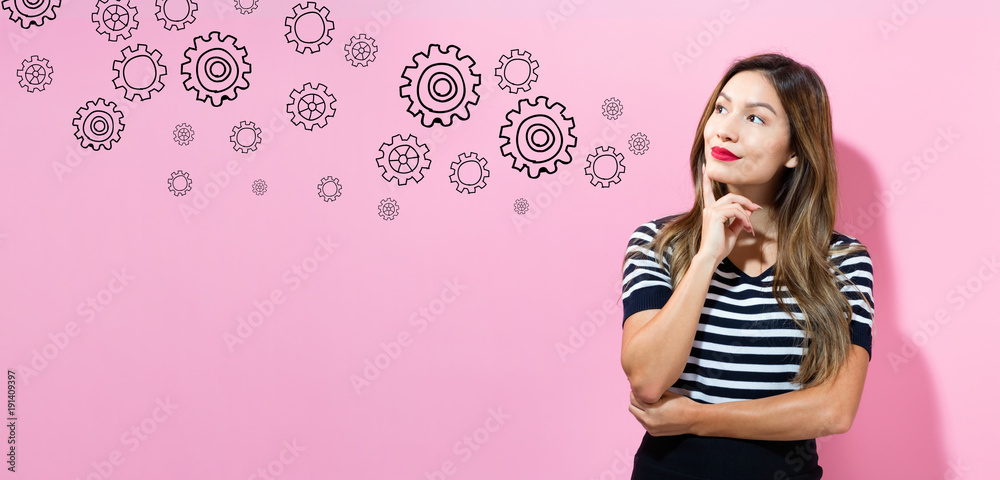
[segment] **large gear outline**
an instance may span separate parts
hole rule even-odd
[[[97,26],[96,31],[107,36],[109,41],[115,42],[120,39],[127,39],[131,37],[132,31],[139,26],[137,17],[138,11],[136,7],[131,6],[130,0],[98,0],[96,5],[97,11],[92,14],[91,19]]]
[[[346,53],[345,58],[355,67],[366,67],[371,62],[375,60],[378,49],[374,39],[361,32],[361,34],[351,37],[350,42],[344,46]]]
[[[304,4],[299,4],[293,7],[293,15],[285,18],[285,24],[288,30],[285,36],[288,43],[295,44],[296,51],[301,54],[319,52],[322,45],[326,45],[332,42],[331,32],[335,29],[334,22],[329,18],[330,10],[325,6],[318,8],[316,2],[308,2]],[[302,39],[297,32],[297,23],[308,15],[318,15],[323,25],[323,31],[319,38],[309,41]]]
[[[292,91],[289,95],[291,102],[286,105],[286,111],[292,114],[291,120],[294,124],[301,125],[307,130],[311,131],[315,127],[323,128],[327,125],[328,119],[333,117],[337,109],[332,106],[337,100],[333,95],[328,93],[326,84],[318,83],[315,88],[311,82],[303,85],[302,89]]]
[[[48,59],[42,58],[36,55],[32,55],[29,59],[23,59],[21,68],[16,71],[19,78],[19,86],[26,88],[29,93],[37,91],[43,91],[47,85],[51,84],[52,80],[53,69],[49,64]]]
[[[113,144],[120,140],[120,136],[125,126],[123,119],[124,115],[116,106],[115,102],[108,101],[103,98],[99,98],[95,101],[89,101],[82,107],[78,109],[72,123],[76,128],[75,137],[81,141],[81,147],[88,148],[98,151],[102,148],[110,150]]]
[[[573,158],[568,149],[576,146],[577,138],[571,133],[575,126],[574,118],[564,116],[565,106],[558,102],[549,103],[549,98],[545,96],[538,96],[533,103],[530,99],[523,99],[518,102],[517,108],[508,112],[506,116],[508,122],[500,128],[500,138],[507,141],[500,147],[503,155],[513,158],[512,168],[519,171],[527,171],[528,177],[537,179],[542,172],[556,173],[559,163],[570,164]]]
[[[193,23],[196,19],[195,12],[199,9],[196,0],[156,0],[155,6],[158,8],[155,15],[156,19],[162,21],[166,30],[173,30],[178,31],[182,30],[188,25]],[[167,17],[165,8],[168,1],[173,1],[177,2],[182,1],[186,2],[187,9],[186,13],[181,19],[174,19]]]
[[[249,14],[256,10],[258,7],[258,0],[249,0],[253,3],[248,7],[244,7],[241,0],[234,0],[235,4],[235,9],[244,15]]]
[[[412,56],[412,64],[405,67],[401,76],[408,82],[400,87],[400,97],[410,101],[407,111],[415,117],[420,117],[421,124],[426,127],[431,127],[435,122],[445,126],[450,126],[456,118],[460,120],[468,120],[471,114],[469,107],[478,103],[479,97],[477,90],[482,77],[471,69],[476,63],[472,56],[460,55],[460,48],[452,44],[443,50],[439,44],[430,44],[426,52],[419,52]],[[440,89],[443,81],[446,90]]]
[[[249,88],[249,82],[246,76],[251,73],[252,65],[246,61],[247,53],[246,48],[237,45],[235,36],[229,35],[223,36],[219,31],[212,31],[207,37],[201,36],[195,37],[193,42],[194,46],[187,48],[184,52],[185,61],[180,66],[181,74],[187,77],[183,83],[185,90],[195,90],[197,100],[219,107],[226,100],[233,100],[237,98],[238,90]],[[222,71],[216,69],[221,65]]]
[[[241,121],[239,124],[233,127],[230,139],[234,150],[245,154],[256,150],[261,141],[262,130],[252,121]],[[253,135],[253,139],[249,144],[245,144],[240,141],[241,132],[248,132]]]
[[[458,159],[451,164],[451,174],[448,179],[456,185],[456,191],[471,194],[486,186],[486,180],[489,176],[489,171],[486,166],[487,162],[486,159],[482,158],[475,152],[463,153],[458,155]],[[459,172],[463,165],[470,162],[477,164],[480,170],[480,177],[473,183],[467,183],[460,178]]]
[[[405,139],[399,134],[393,136],[390,143],[383,143],[380,149],[381,154],[376,160],[377,165],[383,170],[382,176],[387,182],[395,179],[398,185],[406,185],[411,178],[418,184],[424,177],[422,172],[430,167],[431,161],[427,156],[429,149],[425,144],[419,143],[415,136],[411,134]],[[415,156],[416,165],[411,166],[407,163],[409,170],[405,171],[401,168],[393,165],[399,164],[399,156],[410,159],[410,155]]]
[[[621,180],[620,175],[625,171],[624,160],[624,155],[615,151],[614,147],[597,147],[594,154],[587,155],[587,164],[584,170],[585,174],[591,177],[591,184],[595,186],[599,185],[604,188],[608,188],[612,184],[618,184]],[[609,157],[615,162],[615,173],[608,177],[599,176],[596,172],[596,165],[597,161]]]
[[[339,181],[339,178],[335,178],[331,176],[324,176],[321,180],[317,187],[319,197],[323,199],[324,202],[331,202],[336,200],[342,193],[342,187]],[[326,191],[327,187],[332,185],[332,193]]]
[[[161,53],[155,49],[150,52],[146,44],[139,44],[131,48],[127,46],[121,50],[122,58],[113,62],[112,68],[118,73],[113,82],[114,86],[125,91],[124,98],[133,102],[137,96],[142,100],[148,100],[153,92],[160,92],[164,87],[162,80],[167,73],[167,69],[161,62]],[[154,78],[149,85],[142,87],[131,86],[125,76],[125,71],[129,62],[140,57],[147,57],[154,66],[155,73]]]
[[[537,60],[532,60],[530,52],[526,51],[522,52],[516,49],[512,49],[509,55],[502,55],[499,61],[500,65],[495,69],[495,73],[500,79],[498,86],[503,89],[511,93],[517,93],[521,91],[529,91],[532,83],[538,80],[537,69],[539,68],[539,64]],[[508,78],[506,70],[513,62],[523,62],[527,64],[528,68],[528,74],[526,79],[520,83],[515,83]]]
[[[34,25],[39,27],[43,25],[46,19],[53,21],[56,17],[55,9],[61,5],[61,0],[1,0],[0,7],[9,11],[9,19],[15,23],[19,23],[23,29],[28,29]]]
[[[387,221],[392,220],[399,214],[399,206],[397,202],[390,197],[381,200],[378,208],[380,217]]]
[[[183,196],[192,189],[192,182],[189,173],[182,170],[178,170],[171,173],[170,179],[167,179],[168,185],[168,190],[176,196]],[[184,183],[184,186],[179,188],[176,184],[178,179],[183,179]]]

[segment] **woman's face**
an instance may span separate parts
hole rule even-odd
[[[762,73],[755,71],[743,71],[733,76],[722,89],[712,114],[706,124],[704,132],[706,164],[709,178],[728,185],[761,185],[780,178],[774,176],[780,170],[797,166],[797,160],[790,148],[790,129],[787,116],[778,98],[777,93]],[[733,161],[721,161],[713,152],[713,147],[724,148],[739,158]]]

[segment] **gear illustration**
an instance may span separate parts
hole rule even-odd
[[[165,29],[178,31],[183,29],[196,20],[195,13],[199,8],[195,0],[156,0],[155,6],[157,6],[156,19],[162,21]],[[167,6],[169,2],[171,10],[174,14],[174,18],[167,15]],[[179,3],[184,3],[183,10],[172,7]],[[175,15],[181,11],[185,13],[181,16]]]
[[[302,90],[293,90],[289,95],[291,102],[287,104],[286,111],[292,114],[292,123],[302,125],[305,129],[310,131],[315,127],[324,128],[327,124],[328,119],[334,116],[336,109],[332,106],[337,99],[331,94],[327,93],[327,86],[321,83],[314,87],[311,82],[303,85]]]
[[[114,61],[112,67],[118,73],[113,82],[116,88],[124,89],[124,98],[130,101],[135,101],[136,96],[141,100],[148,100],[153,92],[160,92],[164,87],[162,80],[167,73],[167,69],[161,62],[161,53],[157,50],[150,51],[145,43],[132,47],[126,47],[121,50],[122,58]],[[143,58],[147,58],[153,67],[152,78],[148,80],[144,79],[140,81],[134,78],[126,78],[126,71],[130,62]],[[145,64],[141,60],[138,64]]]
[[[258,6],[258,0],[234,0],[235,4],[235,8],[242,14],[249,14],[253,12]],[[249,6],[244,6],[245,4],[249,4]]]
[[[629,141],[629,148],[632,153],[638,155],[644,155],[648,151],[650,144],[649,140],[646,135],[640,132],[632,135]]]
[[[185,123],[181,123],[176,126],[174,130],[174,140],[178,145],[185,146],[189,144],[193,141],[195,132],[191,126]]]
[[[98,97],[97,101],[88,101],[85,106],[79,108],[72,123],[76,129],[75,137],[81,140],[81,147],[90,148],[96,151],[105,148],[110,150],[113,144],[120,140],[121,133],[124,129],[123,114],[114,102],[110,102]]]
[[[182,170],[173,171],[168,181],[168,190],[176,196],[183,196],[192,189],[192,182],[189,174]]]
[[[346,52],[345,58],[349,61],[356,67],[366,67],[371,61],[375,60],[375,53],[379,50],[376,45],[374,39],[362,33],[351,38],[350,41],[344,48]]]
[[[486,180],[489,176],[489,172],[486,166],[487,161],[479,156],[474,152],[459,154],[458,160],[451,164],[451,173],[449,180],[456,185],[457,191],[471,194],[486,186]],[[470,178],[475,179],[470,181]]]
[[[326,202],[331,202],[336,200],[342,193],[342,187],[339,182],[339,179],[331,176],[324,176],[318,186],[318,195]]]
[[[255,179],[252,185],[252,192],[259,196],[264,195],[267,190],[267,186],[266,182],[262,179]]]
[[[248,121],[242,121],[232,128],[232,134],[230,138],[234,150],[243,153],[248,153],[256,150],[261,141],[261,136],[262,130],[256,126],[254,122]]]
[[[555,101],[550,106],[548,97],[540,96],[533,102],[528,99],[520,100],[516,109],[508,112],[506,116],[507,123],[500,128],[500,138],[506,140],[500,151],[505,155],[514,159],[512,167],[516,170],[526,171],[530,178],[538,178],[542,172],[555,173],[559,163],[569,164],[573,159],[568,150],[576,145],[576,137],[571,133],[575,126],[574,118],[564,116],[565,106]]]
[[[431,44],[426,52],[419,52],[412,57],[413,64],[404,68],[402,78],[408,82],[399,88],[401,98],[408,99],[410,103],[407,111],[416,117],[420,117],[421,124],[427,128],[436,123],[449,127],[455,119],[468,120],[470,116],[469,107],[478,103],[479,95],[476,90],[480,83],[480,75],[475,73],[472,68],[477,63],[469,56],[461,56],[459,47],[452,45],[443,50],[440,45]]]
[[[524,198],[518,198],[514,203],[514,212],[520,215],[524,215],[528,211],[529,207],[528,201]]]
[[[384,220],[392,220],[398,215],[399,211],[399,205],[394,199],[390,198],[386,198],[381,200],[378,208],[379,214]]]
[[[29,58],[23,60],[21,68],[16,71],[19,78],[19,85],[24,88],[29,92],[44,91],[45,87],[51,83],[53,70],[47,59],[34,55]]]
[[[97,0],[97,11],[91,15],[93,23],[97,24],[96,31],[107,36],[109,41],[113,41],[130,38],[133,29],[138,28],[137,9],[131,5],[129,0]]]
[[[285,24],[289,29],[285,36],[288,43],[294,43],[297,52],[301,54],[310,53],[317,53],[322,45],[326,45],[332,42],[331,32],[335,29],[334,24],[329,18],[330,10],[325,6],[318,8],[316,2],[308,2],[294,7],[292,16],[286,17]],[[315,32],[317,23],[321,26],[319,35]]]
[[[603,116],[609,120],[615,120],[619,118],[623,112],[623,105],[616,97],[612,97],[605,100],[602,109]]]
[[[426,145],[420,144],[414,136],[410,135],[404,139],[398,134],[393,136],[390,143],[383,143],[380,148],[381,154],[376,160],[377,164],[383,171],[382,177],[387,181],[395,179],[398,185],[406,185],[410,179],[420,182],[423,178],[423,170],[430,167],[431,161],[427,156],[429,149]]]
[[[502,55],[499,61],[500,65],[495,69],[495,73],[500,79],[498,86],[511,93],[516,93],[530,90],[531,84],[538,80],[537,70],[539,66],[537,61],[531,59],[531,53],[526,51],[522,52],[516,49],[510,51],[510,55]]]
[[[56,17],[55,9],[60,6],[62,0],[2,0],[0,6],[10,12],[9,15],[10,20],[20,24],[23,29],[28,29],[33,25],[42,26],[46,19],[53,21]]]
[[[181,72],[186,78],[183,83],[186,90],[194,90],[198,100],[219,107],[226,100],[235,100],[239,90],[249,88],[247,76],[251,71],[251,64],[247,62],[246,48],[236,45],[236,38],[230,35],[223,36],[219,31],[213,31],[207,36],[194,37],[194,46],[185,50],[184,55],[186,59],[180,66]]]
[[[591,177],[591,184],[595,186],[599,185],[604,188],[608,188],[612,184],[618,184],[621,180],[620,176],[625,170],[623,163],[624,155],[616,152],[613,147],[598,147],[593,154],[587,156],[587,164],[584,170],[585,174]],[[612,170],[608,168],[609,163],[614,166]]]

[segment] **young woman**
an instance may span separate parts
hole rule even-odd
[[[653,220],[636,228],[629,241],[623,266],[623,335],[621,363],[632,389],[629,410],[647,430],[635,455],[632,479],[819,479],[822,475],[815,438],[848,431],[858,410],[871,353],[873,312],[873,266],[864,244],[833,229],[837,204],[837,178],[829,101],[824,84],[813,69],[779,54],[762,54],[734,62],[714,90],[701,118],[689,162],[696,194],[692,210]]]

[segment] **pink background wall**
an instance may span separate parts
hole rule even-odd
[[[869,245],[875,264],[876,339],[862,407],[850,433],[819,440],[826,478],[995,479],[994,341],[1000,331],[991,299],[1000,294],[993,189],[1000,170],[995,152],[1000,5],[985,1],[776,2],[772,1],[652,2],[545,1],[493,2],[324,2],[335,25],[332,42],[313,54],[299,54],[284,38],[293,3],[263,0],[253,13],[241,16],[230,1],[202,1],[194,23],[179,31],[164,30],[152,1],[136,1],[139,25],[129,38],[111,42],[91,22],[93,2],[64,1],[55,19],[27,31],[4,17],[0,23],[0,92],[5,115],[0,116],[0,300],[0,364],[17,373],[17,475],[23,478],[261,478],[259,468],[274,478],[487,479],[532,478],[625,479],[643,430],[627,410],[629,389],[618,359],[621,339],[620,268],[628,235],[641,222],[689,208],[693,193],[686,165],[697,118],[730,60],[773,48],[816,68],[831,94],[842,192],[838,228]],[[431,43],[454,44],[476,60],[481,96],[468,121],[424,128],[399,96],[402,69]],[[562,103],[575,123],[572,162],[535,180],[512,168],[497,132],[519,100],[541,95]],[[250,87],[216,109],[183,88],[180,64],[194,37],[215,31],[234,36],[248,50]],[[126,102],[111,67],[122,48],[142,43],[162,52],[165,87],[145,101]],[[418,136],[433,162],[421,182],[398,186],[385,182],[375,161],[381,145],[397,134]],[[123,108],[126,127],[110,150],[82,149],[72,124],[77,108],[101,97]],[[285,111],[290,92],[308,82],[327,84],[338,110],[325,128],[303,130]],[[497,88],[496,65],[512,49],[528,50],[540,65],[530,91],[513,94]],[[473,194],[458,193],[449,179],[451,162],[470,150],[488,161],[487,186]],[[584,171],[587,155],[605,144],[624,154],[621,183],[594,187]],[[48,59],[53,83],[34,93],[19,86],[16,72],[32,54]],[[344,59],[343,44],[366,29],[380,48],[369,67],[354,67]],[[228,137],[242,120],[262,126],[262,143],[252,155],[234,151]],[[170,194],[164,181],[177,169],[190,173],[194,189],[183,197]],[[331,203],[320,200],[316,185],[325,175],[339,178],[343,194]],[[616,123],[601,116],[608,97],[620,98],[625,112]],[[376,209],[386,196],[399,202],[399,216],[383,221]],[[175,125],[191,124],[195,141],[184,147],[173,142]],[[651,149],[641,157],[628,150],[630,136],[646,133]],[[257,311],[268,315],[248,331],[237,328]],[[512,210],[518,197],[531,203],[526,216]],[[250,191],[255,179],[267,181],[266,195]],[[368,374],[370,382],[357,389],[351,380]],[[226,334],[246,336],[229,349]]]

